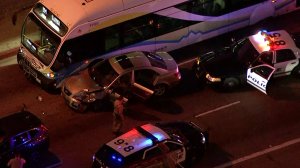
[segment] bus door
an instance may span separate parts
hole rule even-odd
[[[156,13],[155,12],[156,16],[154,23],[155,33],[156,38],[155,39],[155,51],[168,51],[172,50],[188,45],[188,37],[187,39],[188,31],[188,24],[187,26],[188,21],[184,20],[183,13],[186,13],[183,11],[181,11],[175,8],[169,8],[162,11]]]
[[[275,70],[275,68],[267,64],[262,64],[248,69],[247,72],[247,83],[251,85],[259,90],[264,93],[267,94],[267,85],[273,74]]]

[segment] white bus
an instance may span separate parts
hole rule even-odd
[[[229,32],[239,28],[254,24],[268,17],[274,17],[295,10],[300,3],[295,0],[180,0],[84,0],[80,1],[72,0],[40,0],[33,8],[25,19],[21,34],[21,46],[17,57],[19,65],[24,71],[26,76],[35,80],[43,86],[53,88],[59,87],[62,80],[66,77],[75,73],[84,68],[90,63],[96,59],[105,58],[115,55],[137,50],[150,51],[169,51]]]

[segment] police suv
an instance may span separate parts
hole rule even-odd
[[[232,89],[245,83],[248,83],[263,92],[267,94],[267,85],[271,77],[276,77],[294,74],[295,76],[300,77],[300,67],[299,63],[300,55],[300,36],[290,34],[284,30],[279,30],[271,32],[263,31],[259,31],[258,33],[234,42],[229,46],[216,51],[209,52],[199,57],[198,58],[194,66],[195,73],[197,78],[208,81],[210,83],[216,83],[227,89]]]
[[[135,128],[103,145],[96,153],[93,158],[93,168],[119,168],[124,167],[129,168],[152,168],[165,166],[167,159],[169,164],[185,166],[191,164],[202,156],[207,146],[207,134],[201,131],[201,130],[198,126],[191,122],[179,121],[174,122],[147,124]]]

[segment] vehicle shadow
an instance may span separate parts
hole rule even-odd
[[[130,107],[125,110],[124,115],[125,113],[126,117],[128,117],[135,120],[140,121],[158,121],[162,120],[158,117],[152,114],[147,113],[143,112],[142,105],[139,109],[139,107],[131,108]]]
[[[210,143],[208,146],[206,151],[203,157],[200,161],[191,168],[197,168],[201,166],[203,168],[209,168],[218,166],[222,165],[226,163],[228,164],[229,162],[229,165],[225,167],[230,167],[230,163],[233,159],[234,158],[232,155],[225,151],[216,144],[214,143]]]
[[[206,83],[199,81],[196,77],[192,70],[193,69],[184,68],[180,68],[181,78],[182,76],[180,83],[169,91],[169,93],[165,96],[168,97],[174,97],[181,96],[196,92],[200,91],[204,89],[206,85]]]

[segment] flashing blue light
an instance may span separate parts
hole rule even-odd
[[[153,134],[158,140],[159,141],[163,140],[164,137],[165,139],[164,135],[163,135],[160,133],[155,133]]]
[[[116,159],[120,162],[122,162],[122,159],[120,158]]]
[[[114,155],[112,155],[112,159],[115,160],[116,158],[116,156]]]
[[[147,147],[152,145],[153,143],[151,139],[146,139],[148,140],[143,141],[139,146],[143,148],[143,147]]]

